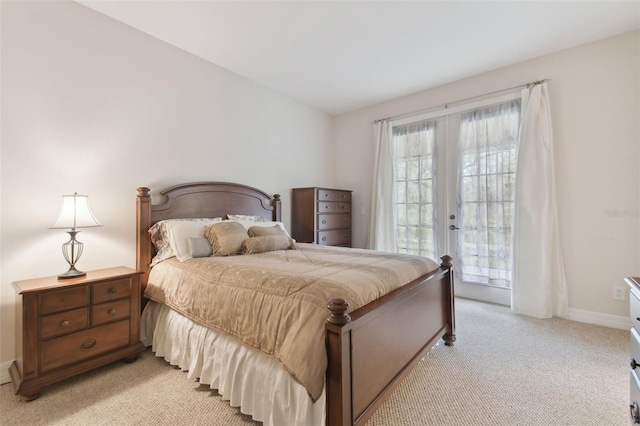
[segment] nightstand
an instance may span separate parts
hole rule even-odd
[[[37,398],[44,387],[120,359],[130,362],[135,361],[139,353],[145,350],[139,338],[139,329],[141,298],[140,273],[130,268],[117,267],[87,272],[86,276],[69,279],[60,279],[56,276],[13,282],[14,286],[20,295],[16,308],[16,344],[17,358],[12,364],[9,371],[16,393],[28,401]]]

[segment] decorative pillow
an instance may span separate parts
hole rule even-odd
[[[212,247],[208,239],[204,237],[192,237],[188,238],[188,242],[190,251],[191,258],[208,257],[212,255]]]
[[[234,221],[222,221],[222,222],[211,224],[205,231],[205,236],[210,242],[214,256],[224,256],[236,254],[241,250],[243,242],[249,238],[246,228],[238,222]]]
[[[283,223],[278,221],[260,221],[240,220],[233,220],[243,225],[247,231],[252,227],[271,227],[277,225],[281,227],[285,232],[289,235]]]
[[[186,260],[189,256],[188,242],[184,239],[191,237],[202,237],[204,234],[204,228],[210,224],[222,221],[223,219],[219,217],[217,218],[197,218],[169,219],[157,222],[148,231],[151,236],[151,240],[156,249],[156,256],[152,259],[151,266],[176,255],[176,246],[180,246],[180,259]],[[195,232],[190,232],[184,236],[182,230],[174,230],[174,224],[178,222],[183,223],[193,223],[199,225],[195,227]],[[174,231],[173,235],[170,234],[170,230]]]
[[[248,233],[249,237],[267,236],[282,235],[288,236],[288,234],[280,225],[276,224],[272,226],[253,226],[248,229]]]
[[[232,220],[243,220],[255,222],[267,222],[270,220],[260,216],[249,215],[231,214],[227,214],[227,219]]]
[[[295,249],[295,246],[290,238],[286,235],[268,235],[264,236],[258,236],[249,238],[244,241],[242,245],[241,254],[253,254],[281,250]]]

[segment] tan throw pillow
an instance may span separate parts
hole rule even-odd
[[[249,238],[247,231],[240,223],[229,221],[218,222],[207,227],[205,232],[205,236],[211,244],[214,257],[215,256],[224,256],[236,254],[242,249],[243,242]]]
[[[290,238],[285,235],[270,235],[268,236],[260,236],[248,238],[244,242],[241,250],[241,254],[254,254],[272,251],[280,250],[295,249],[295,246]]]
[[[248,229],[248,233],[249,237],[268,236],[287,235],[286,231],[280,226],[276,224],[276,225],[268,227],[260,226],[253,226]]]

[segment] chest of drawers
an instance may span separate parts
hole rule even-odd
[[[16,313],[16,345],[17,357],[9,370],[16,392],[28,401],[37,398],[44,387],[51,384],[117,360],[134,361],[145,348],[139,340],[139,324],[141,300],[140,273],[125,266],[92,271],[79,278],[59,280],[56,276],[13,282],[14,286],[20,295]]]
[[[630,333],[630,346],[631,350],[630,363],[630,415],[632,423],[640,423],[640,381],[639,377],[640,371],[640,277],[627,277],[625,280],[630,288],[630,317],[632,325]]]
[[[352,191],[344,190],[313,187],[309,188],[294,188],[292,194],[292,236],[296,241],[325,245],[351,247],[352,222],[351,216],[352,206],[351,199]]]

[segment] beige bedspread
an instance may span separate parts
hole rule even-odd
[[[161,262],[152,268],[145,294],[151,299],[165,304],[197,323],[233,335],[245,344],[277,359],[290,374],[305,387],[315,402],[322,392],[327,362],[324,337],[324,323],[328,315],[327,302],[335,297],[349,301],[352,311],[409,282],[438,268],[437,262],[423,257],[389,254],[367,250],[339,248],[298,243],[299,250],[285,250],[241,256],[197,258],[182,263],[174,258]]]

